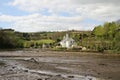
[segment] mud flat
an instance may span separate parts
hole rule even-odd
[[[120,71],[120,55],[116,54],[110,54],[112,55],[98,53],[72,52],[57,52],[49,51],[31,50],[25,50],[23,51],[8,51],[0,52],[0,80],[120,80],[120,75],[119,77]]]

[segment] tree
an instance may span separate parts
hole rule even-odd
[[[109,39],[114,39],[116,28],[117,30],[117,26],[115,22],[111,22],[113,23],[109,23],[108,34]]]
[[[22,40],[20,39],[21,38],[17,36],[13,33],[15,32],[3,31],[5,30],[0,30],[0,48],[6,48],[4,49],[9,48],[23,47],[22,46]]]
[[[96,26],[92,32],[92,34],[98,37],[102,37],[104,34],[104,30],[102,26],[100,25],[98,26]]]
[[[24,39],[30,41],[31,39],[31,37],[29,33],[23,33],[23,35]]]

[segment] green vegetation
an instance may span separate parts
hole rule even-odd
[[[56,41],[49,39],[40,39],[42,40],[37,40],[25,41],[23,45],[25,47],[23,48],[28,48],[32,47],[37,48],[41,48],[43,44],[49,45],[53,46],[51,45]]]
[[[92,34],[95,39],[95,41],[97,41],[98,42],[99,40],[99,45],[96,47],[98,47],[98,51],[104,52],[102,51],[107,50],[114,52],[120,52],[120,24],[116,24],[115,22],[111,22],[111,23],[106,22],[105,24],[101,26],[100,24],[100,26],[96,26],[92,32]]]
[[[17,36],[13,30],[7,30],[9,31],[4,30],[0,30],[0,49],[6,49],[10,48],[8,49],[13,48],[18,48],[16,47],[21,48],[23,44],[23,40],[18,36]]]
[[[93,31],[79,31],[73,30],[69,31],[55,32],[43,32],[29,33],[15,32],[14,30],[10,29],[1,29],[0,32],[0,49],[23,48],[42,48],[43,44],[45,44],[47,48],[54,48],[51,50],[66,50],[63,48],[56,48],[56,46],[59,46],[59,42],[63,39],[63,36],[67,33],[74,39],[78,47],[81,51],[81,47],[85,47],[90,51],[95,51],[113,53],[120,53],[120,24],[113,22],[107,22],[103,24],[105,25],[99,25],[94,28]],[[72,48],[74,49],[78,51],[80,51],[76,48]]]

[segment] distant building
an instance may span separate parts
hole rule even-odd
[[[65,35],[67,36],[64,36],[62,41],[60,43],[61,46],[67,48],[71,48],[74,44],[75,43],[74,39],[70,38],[68,34]]]

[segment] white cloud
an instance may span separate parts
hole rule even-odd
[[[20,9],[23,10],[30,12],[39,11],[43,11],[45,9],[49,9],[50,13],[52,11],[56,11],[54,12],[61,10],[67,10],[69,6],[70,9],[70,0],[14,0],[14,1],[9,3],[9,5],[16,6]]]
[[[14,24],[12,28],[13,28],[19,31],[47,31],[64,30],[73,29],[77,29],[81,30],[82,29],[84,30],[93,29],[93,25],[94,27],[96,23],[94,24],[86,24],[81,22],[83,19],[88,18],[93,19],[97,21],[103,21],[101,22],[108,21],[112,21],[116,20],[120,18],[119,11],[120,13],[120,1],[118,0],[14,0],[10,2],[9,1],[9,5],[15,7],[19,9],[27,12],[31,14],[32,15],[23,16],[19,16],[1,15],[0,17],[0,21],[7,22],[11,22]],[[45,11],[46,9],[50,14],[51,15],[47,16],[41,13]],[[68,14],[72,15],[70,16],[63,16],[59,14],[63,12],[63,15],[65,11]]]
[[[68,12],[70,14],[78,15],[87,16],[93,18],[98,18],[98,17],[104,20],[107,19],[105,20],[109,20],[108,17],[110,17],[114,19],[115,18],[116,20],[116,17],[120,17],[119,13],[120,11],[120,1],[118,0],[13,0],[13,2],[8,3],[13,6],[17,6],[19,9],[29,12],[41,12],[45,10],[43,9],[48,9],[48,12],[52,13],[54,15],[58,15],[59,12]]]
[[[108,4],[106,5],[108,6],[104,6],[107,4],[94,4],[95,5],[91,4],[86,4],[88,5],[83,5],[80,7],[76,8],[76,12],[83,15],[83,16],[91,18],[102,21],[112,21],[116,20],[120,18],[119,11],[120,13],[120,6],[110,5],[112,4]]]
[[[52,16],[45,16],[38,14],[30,14],[32,15],[22,16],[17,16],[1,15],[0,18],[0,22],[8,22],[12,23],[12,26],[11,27],[16,30],[18,31],[29,32],[34,31],[32,32],[37,31],[54,31],[67,30],[70,28],[68,27],[73,27],[77,25],[75,24],[79,24],[83,18],[80,16],[69,17],[65,17],[55,16],[56,15]],[[79,25],[76,26],[79,27]]]

